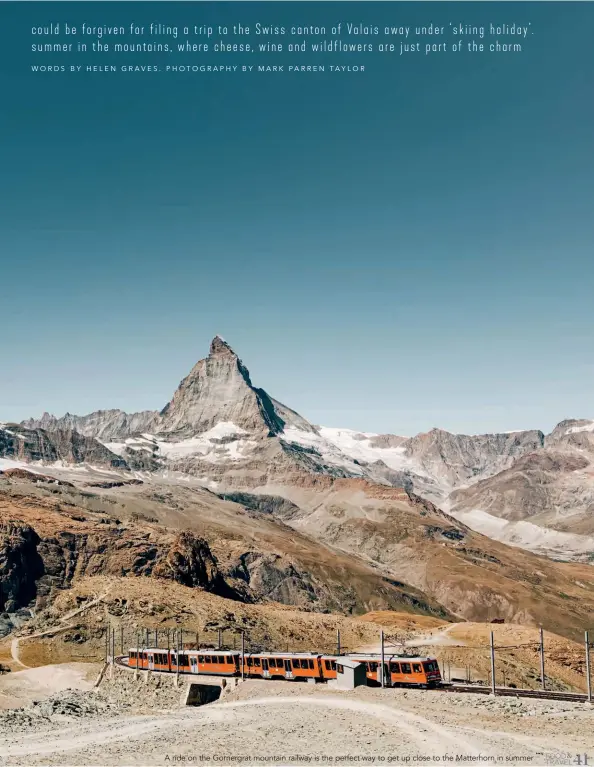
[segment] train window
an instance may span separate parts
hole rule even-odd
[[[180,665],[183,666],[187,666],[188,664],[188,656],[186,655],[181,655],[180,658]]]
[[[224,664],[226,663],[226,659],[225,656],[219,656],[218,660],[220,664]]]
[[[335,661],[331,661],[331,667],[333,671],[336,670],[336,663]]]
[[[402,663],[401,665],[401,669],[403,674],[410,674],[411,672],[411,665],[408,663]]]
[[[309,669],[314,669],[314,664],[313,659],[308,659],[308,663]]]
[[[426,672],[434,671],[438,670],[436,661],[429,661],[427,662],[423,662],[423,666]]]
[[[198,662],[202,664],[204,663],[204,656],[200,655],[198,657]]]
[[[422,669],[420,664],[413,664],[413,672],[416,673],[421,673]]]
[[[254,665],[258,667],[260,667],[260,658],[255,658],[254,661]]]
[[[391,665],[391,669],[392,673],[400,673],[400,664],[395,662],[392,662]]]
[[[332,669],[331,668],[331,662],[329,660],[325,660],[325,668],[328,670]]]
[[[369,662],[368,666],[369,670],[369,671],[373,672],[377,671],[378,665],[378,663],[376,662]]]
[[[210,664],[212,661],[211,656],[205,656],[205,662],[206,664]]]
[[[131,651],[129,655],[130,659],[135,659],[136,657],[136,653],[135,651]]]

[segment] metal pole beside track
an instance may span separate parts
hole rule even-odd
[[[336,636],[337,651],[337,655],[340,656],[341,652],[341,646],[340,629],[337,629]]]
[[[542,690],[546,690],[545,666],[544,643],[544,638],[543,629],[541,625],[540,630],[540,662],[541,680],[541,684]]]
[[[384,646],[384,632],[382,628],[380,631],[381,655],[381,687],[384,688],[385,686],[385,668],[384,661],[385,663]]]
[[[586,662],[586,674],[588,702],[592,704],[592,685],[591,681],[590,660],[590,652],[589,633],[587,630],[585,633],[585,640]]]
[[[176,686],[179,686],[179,673],[180,657],[180,653],[179,649],[180,645],[180,641],[179,632],[176,632],[177,647],[176,660]]]
[[[242,630],[242,634],[241,661],[241,677],[243,681],[245,678],[245,634]]]
[[[490,633],[490,643],[491,665],[491,691],[494,696],[496,695],[496,690],[495,667],[495,658],[494,637],[493,630]]]
[[[120,628],[120,654],[124,656],[124,628],[122,625]]]
[[[112,628],[112,665],[114,665],[115,661],[115,628]]]

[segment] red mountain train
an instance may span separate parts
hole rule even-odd
[[[244,659],[244,676],[248,678],[325,681],[337,678],[337,666],[343,656],[366,664],[368,684],[377,685],[381,683],[381,655],[351,653],[345,656],[326,655],[311,653],[266,652],[245,654]],[[178,653],[174,650],[143,648],[131,648],[123,662],[131,668],[166,672],[223,676],[241,677],[241,653],[236,651],[208,650],[184,650],[179,653],[179,670],[177,665]],[[437,660],[430,657],[412,657],[392,655],[384,655],[385,679],[390,681],[392,686],[434,687],[441,683],[441,676]]]

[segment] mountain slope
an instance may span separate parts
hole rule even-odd
[[[224,597],[245,602],[274,601],[323,612],[360,613],[370,609],[391,608],[446,617],[447,611],[419,590],[391,578],[363,560],[331,550],[305,534],[293,530],[266,512],[254,511],[221,499],[200,487],[160,483],[121,483],[121,487],[97,487],[98,482],[84,488],[67,481],[57,485],[51,477],[10,470],[0,474],[0,611],[12,611],[32,603],[39,610],[53,601],[57,592],[83,577],[101,575],[164,579],[201,588]]]

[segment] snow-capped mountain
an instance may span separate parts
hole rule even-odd
[[[91,463],[132,471],[155,472],[173,471],[198,478],[212,488],[259,487],[281,482],[300,473],[362,479],[378,484],[402,488],[428,499],[477,530],[499,540],[560,556],[563,550],[581,555],[594,551],[594,421],[572,420],[562,422],[547,436],[538,430],[476,435],[453,434],[437,428],[412,437],[389,434],[362,433],[347,429],[317,426],[252,383],[248,369],[226,341],[216,335],[207,357],[199,361],[180,383],[171,400],[160,410],[128,414],[118,410],[98,411],[85,416],[67,414],[60,419],[45,413],[43,417],[0,429],[0,457],[29,461]]]

